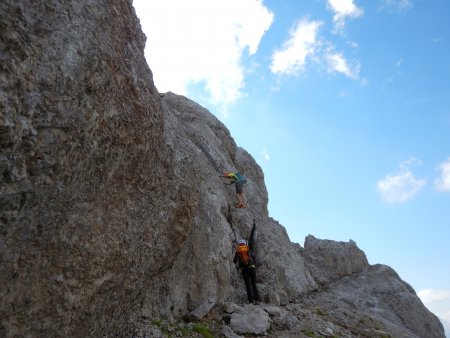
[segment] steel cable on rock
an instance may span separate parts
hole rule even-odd
[[[204,154],[207,158],[216,171],[221,174],[222,172],[214,159],[206,149],[198,140],[194,138],[193,141],[197,146]]]

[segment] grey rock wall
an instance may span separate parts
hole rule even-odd
[[[378,264],[369,267],[363,272],[353,274],[330,283],[325,289],[320,292],[310,294],[302,299],[302,307],[311,308],[320,313],[324,320],[336,323],[345,323],[345,327],[350,328],[349,332],[367,332],[367,336],[375,336],[410,337],[445,337],[442,325],[437,317],[428,311],[423,305],[410,285],[400,279],[396,272],[388,266]]]
[[[178,222],[164,224],[176,236],[184,234],[176,248],[167,247],[174,260],[174,267],[166,271],[154,281],[156,288],[169,289],[168,294],[173,295],[162,299],[161,294],[153,292],[148,295],[145,303],[152,306],[146,309],[149,315],[156,312],[167,316],[195,311],[198,307],[203,308],[208,305],[230,301],[243,302],[246,298],[243,282],[232,261],[233,255],[233,242],[239,238],[248,238],[253,222],[256,222],[258,238],[258,255],[259,279],[262,297],[266,300],[279,304],[286,303],[300,294],[317,287],[304,265],[304,260],[289,239],[284,228],[268,217],[267,208],[268,198],[261,169],[246,151],[236,146],[235,142],[223,124],[206,109],[186,98],[169,92],[161,96],[164,120],[165,144],[175,164],[175,169],[169,178],[180,185],[185,185],[190,194],[188,201],[183,201],[192,205],[192,219],[180,218]],[[219,177],[225,171],[237,170],[244,174],[248,180],[245,190],[248,202],[248,209],[237,209],[233,207],[236,200],[234,186],[223,185],[228,181]],[[279,264],[285,260],[290,264]],[[157,308],[151,305],[157,303]],[[168,286],[167,280],[172,281]]]
[[[317,240],[314,236],[310,235],[305,238],[305,247],[303,253],[306,259],[306,263],[314,278],[320,285],[326,285],[333,281],[337,280],[349,275],[366,270],[370,266],[364,252],[358,248],[355,242],[351,240],[347,243],[328,240]]]
[[[143,55],[145,39],[130,1],[7,1],[0,2],[0,164],[0,258],[0,336],[87,336],[107,332],[126,330],[126,318],[140,308],[143,287],[149,284],[149,276],[165,266],[155,235],[163,239],[165,246],[171,244],[172,239],[157,221],[161,214],[177,218],[168,201],[176,192],[176,187],[170,188],[165,176],[172,163],[160,149],[163,142],[163,125],[161,104]],[[182,208],[177,208],[177,213],[185,213]]]
[[[105,336],[138,337],[162,336],[162,330],[151,319],[162,318],[170,322],[206,319],[219,321],[224,312],[232,315],[235,332],[226,324],[217,324],[224,336],[237,336],[241,333],[294,337],[310,333],[351,335],[351,324],[358,333],[365,332],[360,320],[367,318],[366,326],[392,336],[423,336],[428,329],[432,337],[443,337],[443,329],[416,296],[414,291],[387,267],[369,265],[364,254],[353,242],[343,243],[307,237],[304,248],[291,242],[284,227],[267,214],[268,196],[262,171],[250,154],[236,144],[226,127],[211,113],[193,101],[173,93],[159,94],[153,83],[152,74],[144,59],[145,39],[130,0],[100,1],[21,1],[3,0],[0,6],[0,337],[70,337]],[[246,314],[261,324],[245,327],[236,314],[246,299],[244,284],[233,263],[233,240],[248,237],[253,223],[257,225],[257,254],[258,288],[266,305]],[[238,170],[249,179],[245,189],[248,202],[247,209],[235,209],[234,187],[225,185],[220,173]],[[231,311],[223,310],[228,304],[236,304]],[[324,317],[317,313],[317,308],[323,309]]]

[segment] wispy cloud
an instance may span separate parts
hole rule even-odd
[[[403,12],[409,10],[414,7],[413,6],[413,1],[411,0],[379,0],[380,4],[380,9],[384,10],[385,9],[390,11]]]
[[[450,289],[424,289],[419,291],[418,292],[418,296],[427,307],[440,318],[445,321],[444,326],[446,329],[446,333],[450,328]]]
[[[271,158],[269,152],[267,148],[264,148],[262,151],[262,155],[264,160],[267,161],[269,161]]]
[[[360,68],[360,64],[358,60],[349,61],[342,53],[338,52],[332,44],[320,38],[319,33],[320,28],[323,24],[323,21],[311,20],[305,18],[300,20],[290,32],[288,40],[283,44],[283,48],[274,52],[272,58],[272,63],[270,68],[273,73],[283,75],[296,75],[302,72],[305,68],[308,61],[318,61],[326,66],[328,72],[334,74],[342,74],[352,79],[358,79]],[[353,47],[357,49],[357,44],[353,42]]]
[[[437,44],[443,41],[444,39],[443,37],[440,36],[432,38],[432,42],[436,44]]]
[[[446,192],[450,192],[450,156],[447,160],[440,164],[438,168],[439,172],[439,176],[436,180],[435,182],[435,186],[437,190]]]
[[[242,58],[245,52],[252,56],[256,52],[262,37],[272,24],[273,14],[263,5],[261,0],[228,0],[224,1],[194,0],[189,1],[177,0],[154,1],[134,0],[133,4],[136,10],[147,39],[146,58],[153,72],[155,84],[160,92],[171,91],[187,96],[189,85],[203,85],[209,94],[212,103],[226,105],[235,101],[241,96],[244,85],[244,68],[242,64]]]
[[[297,74],[302,71],[308,57],[313,55],[316,51],[320,42],[317,38],[318,31],[323,22],[303,19],[302,18],[290,32],[290,37],[284,44],[282,49],[275,51],[272,57],[272,62],[270,68],[273,73],[278,74],[287,74],[292,75]]]
[[[420,192],[420,191],[426,184],[426,179],[417,179],[413,174],[410,168],[413,165],[420,165],[421,161],[415,158],[411,158],[402,163],[397,173],[388,175],[387,174],[384,178],[377,182],[377,191],[382,200],[388,203],[403,203],[411,199]]]
[[[347,43],[350,47],[355,49],[359,47],[359,44],[357,42],[353,41],[347,41]]]
[[[357,79],[360,71],[360,65],[358,61],[351,63],[340,53],[336,52],[328,52],[325,57],[327,64],[329,73],[339,73],[343,74],[348,77],[353,79]]]
[[[434,289],[423,289],[418,292],[419,297],[425,305],[435,302],[440,301],[446,300],[450,300],[450,290],[442,289],[438,290]]]
[[[447,311],[439,316],[442,323],[444,327],[446,337],[450,337],[450,311]]]
[[[334,12],[333,20],[335,27],[335,32],[340,32],[344,29],[347,18],[356,18],[361,16],[365,13],[363,9],[355,5],[354,0],[328,0],[328,8]]]

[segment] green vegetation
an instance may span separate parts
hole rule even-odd
[[[159,319],[153,319],[151,323],[156,326],[161,327],[163,323],[163,321]]]
[[[318,307],[315,309],[315,313],[320,316],[325,316],[327,315],[326,311]]]
[[[180,324],[177,328],[177,329],[182,335],[183,336],[188,336],[192,331],[191,329],[181,325]]]
[[[183,337],[187,337],[192,336],[192,333],[195,332],[199,334],[204,338],[214,338],[213,334],[210,331],[207,325],[199,323],[189,323],[185,325],[179,324],[169,323],[159,319],[155,319],[150,322],[156,326],[169,338],[178,337],[182,336]]]
[[[206,325],[200,324],[196,324],[193,329],[196,332],[200,334],[205,338],[214,338],[209,329]]]
[[[383,330],[384,328],[382,324],[378,321],[371,317],[366,315],[365,315],[359,319],[359,323],[367,327],[373,328],[377,330]]]
[[[316,336],[314,332],[310,330],[307,330],[304,332],[306,336],[313,338],[321,338],[321,336]]]

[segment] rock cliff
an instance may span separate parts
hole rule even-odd
[[[193,101],[173,93],[159,94],[155,87],[143,54],[145,39],[130,1],[19,1],[5,0],[0,3],[0,295],[0,337],[162,337],[170,333],[200,336],[201,329],[193,324],[202,321],[215,336],[235,337],[248,334],[264,334],[275,337],[337,336],[342,337],[445,337],[439,320],[423,306],[413,289],[390,268],[382,265],[369,265],[364,253],[351,241],[344,243],[307,237],[304,248],[290,241],[285,228],[267,215],[268,198],[262,170],[245,150],[238,147],[227,129],[214,115]],[[243,282],[232,262],[234,239],[248,236],[254,222],[257,228],[258,284],[264,303],[257,306],[247,304]],[[248,205],[246,209],[234,209],[234,188],[223,184],[221,172],[238,170],[249,179],[245,189]]]

